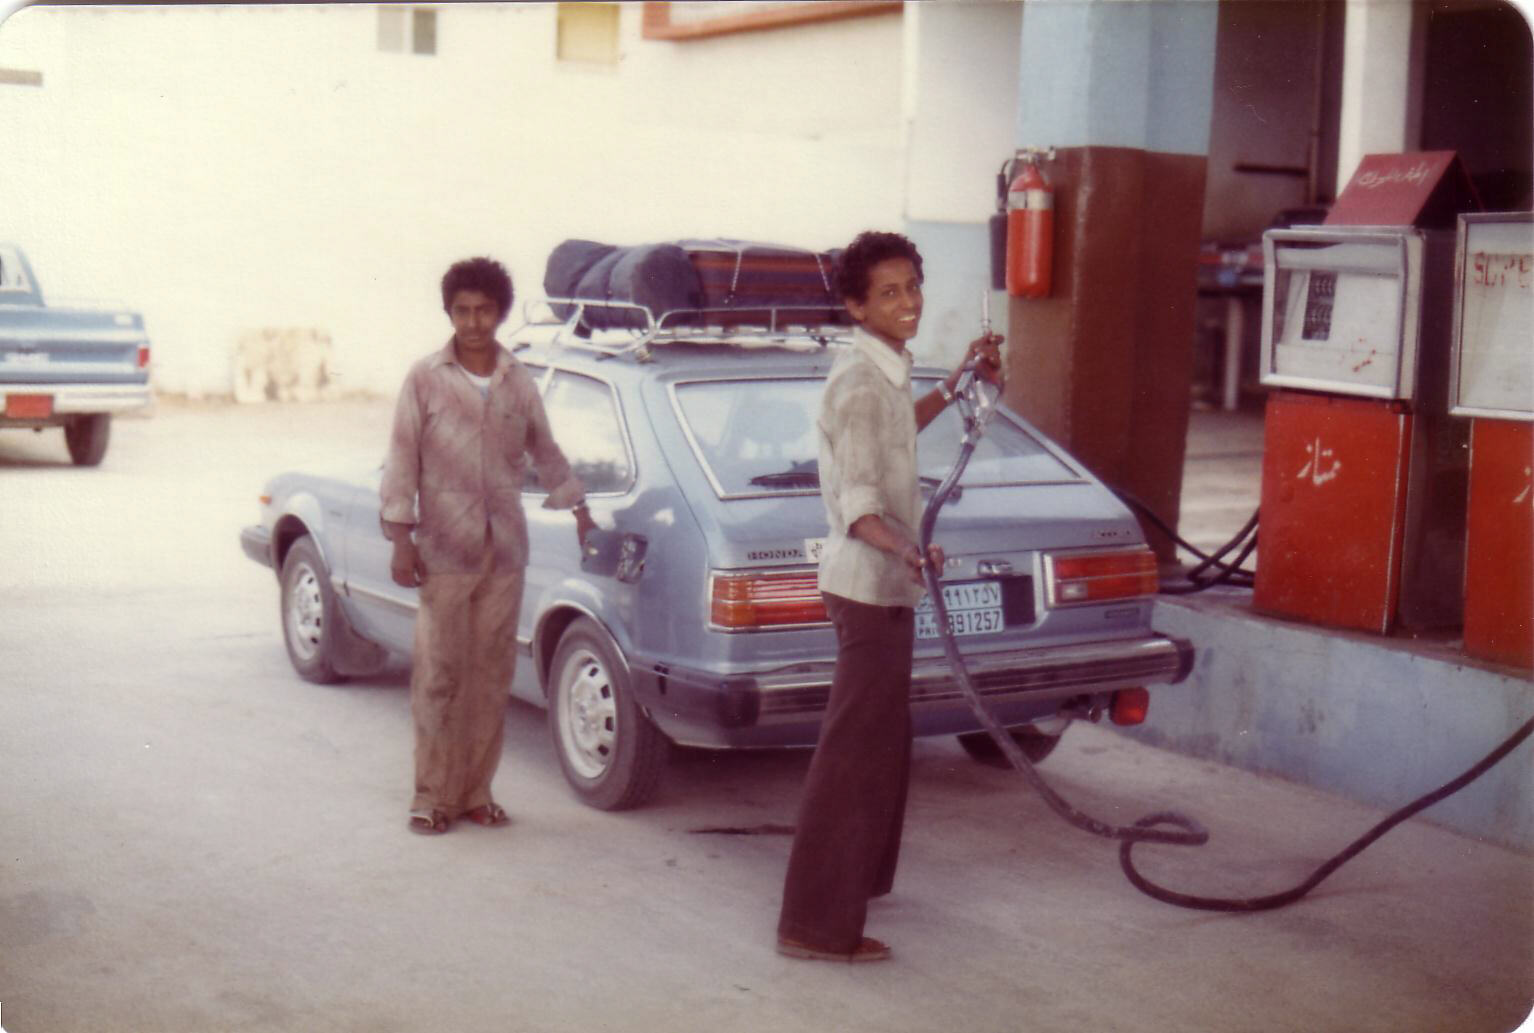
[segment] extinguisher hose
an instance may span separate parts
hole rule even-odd
[[[949,665],[975,716],[1009,762],[1059,817],[1083,831],[1119,842],[1119,863],[1130,884],[1150,897],[1183,908],[1222,912],[1254,912],[1280,908],[1303,898],[1331,874],[1395,826],[1472,783],[1534,733],[1533,718],[1478,763],[1453,780],[1392,813],[1294,887],[1277,893],[1247,898],[1210,897],[1171,890],[1149,880],[1133,865],[1132,850],[1139,842],[1201,847],[1209,841],[1209,832],[1195,819],[1174,811],[1156,812],[1124,827],[1106,823],[1075,808],[1046,783],[976,689],[949,624],[938,571],[930,562],[922,569]],[[974,378],[960,387],[965,432],[957,462],[930,498],[921,519],[920,538],[923,555],[927,554],[939,512],[958,483],[982,433],[990,408],[974,404]],[[1255,544],[1255,537],[1235,562],[1236,567]],[[1255,529],[1256,515],[1249,525]]]

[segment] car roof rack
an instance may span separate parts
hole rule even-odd
[[[672,309],[658,313],[638,303],[579,298],[539,297],[524,302],[524,322],[510,334],[514,339],[529,330],[542,330],[544,343],[611,356],[632,354],[639,361],[649,361],[654,345],[728,345],[742,347],[782,347],[814,350],[850,340],[852,327],[839,321],[834,308],[802,305]]]

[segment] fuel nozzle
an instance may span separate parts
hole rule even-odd
[[[636,583],[642,575],[647,547],[647,539],[640,535],[598,528],[594,528],[587,533],[582,551],[581,568],[587,573],[602,577],[610,577],[624,583]]]

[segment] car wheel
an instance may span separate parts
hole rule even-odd
[[[1022,726],[1009,730],[1012,737],[1030,763],[1039,764],[1053,752],[1062,737],[1067,722],[1061,722],[1058,727],[1041,728],[1033,725]],[[1011,763],[987,731],[959,734],[958,739],[965,752],[976,761],[993,767],[1010,768]]]
[[[289,549],[282,566],[280,601],[284,640],[291,663],[299,675],[310,682],[330,684],[344,680],[334,663],[342,618],[330,581],[329,572],[312,539],[306,535],[296,540]]]
[[[65,424],[64,430],[66,445],[74,465],[91,467],[100,464],[107,450],[110,436],[110,414],[92,414],[74,418]]]
[[[667,760],[668,742],[637,707],[622,661],[599,626],[585,617],[573,622],[561,638],[552,663],[548,715],[551,738],[566,779],[584,803],[601,810],[620,810],[638,806],[654,793]]]

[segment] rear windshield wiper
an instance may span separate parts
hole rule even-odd
[[[784,471],[760,475],[750,479],[749,483],[756,486],[779,488],[818,488],[820,484],[816,464],[812,463],[807,466],[801,466]],[[919,477],[922,488],[929,493],[936,490],[942,482],[939,478],[928,476]],[[949,501],[955,501],[962,495],[963,487],[955,484],[948,497]]]

